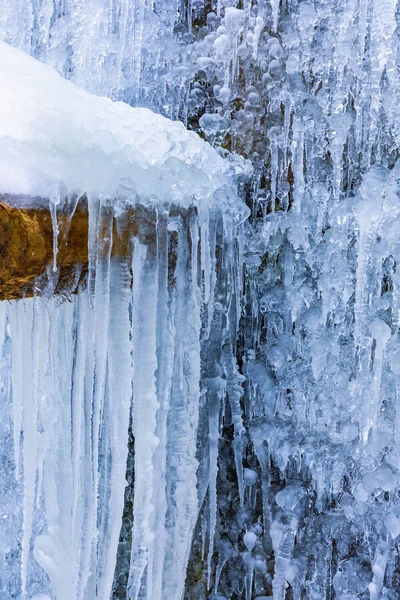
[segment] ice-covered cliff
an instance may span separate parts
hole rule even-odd
[[[201,508],[193,534],[184,596],[187,600],[256,598],[365,600],[396,599],[400,596],[399,532],[399,370],[399,180],[399,6],[397,0],[189,0],[181,2],[133,0],[47,1],[19,0],[12,5],[3,0],[0,37],[32,54],[86,89],[150,108],[180,121],[206,138],[224,156],[231,150],[249,159],[254,167],[250,180],[239,179],[239,190],[252,212],[238,239],[244,254],[219,290],[224,301],[216,304],[201,361],[203,375],[197,444],[197,490]],[[130,570],[122,545],[116,575],[122,580]],[[138,598],[157,597],[150,569],[150,588],[142,589]],[[233,291],[230,284],[243,266],[243,282]],[[114,587],[115,598],[125,597],[124,584]]]

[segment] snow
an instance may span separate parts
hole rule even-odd
[[[0,154],[2,173],[1,193],[55,199],[60,193],[120,198],[131,200],[173,202],[188,206],[191,202],[212,205],[214,192],[225,185],[232,187],[228,164],[205,142],[194,133],[187,131],[182,123],[171,121],[146,109],[131,107],[123,103],[91,95],[65,80],[49,67],[5,43],[0,41],[0,84],[2,91],[0,102]],[[240,211],[240,205],[232,195],[231,209]]]

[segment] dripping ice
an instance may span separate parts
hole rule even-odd
[[[157,163],[154,177],[139,178],[143,164],[127,153],[141,186],[139,196],[158,197],[157,251],[136,240],[132,259],[143,287],[127,291],[125,275],[113,273],[114,266],[98,264],[97,294],[105,294],[118,279],[127,296],[120,305],[138,305],[144,289],[151,290],[151,306],[142,307],[122,330],[117,343],[135,344],[134,331],[142,325],[144,311],[157,311],[147,323],[145,355],[152,375],[146,385],[137,347],[116,372],[126,388],[129,377],[150,396],[137,410],[152,426],[136,433],[150,442],[134,460],[148,466],[148,489],[141,473],[138,494],[147,501],[146,510],[135,507],[138,522],[133,551],[127,547],[116,563],[121,593],[142,598],[175,598],[177,586],[189,600],[245,598],[337,598],[341,600],[398,598],[400,382],[399,321],[400,317],[398,148],[400,141],[398,55],[399,6],[397,0],[283,0],[219,0],[210,4],[197,0],[186,2],[35,2],[18,0],[11,11],[8,1],[1,3],[0,37],[49,64],[83,89],[137,106],[146,106],[199,132],[237,169],[241,193],[251,208],[251,218],[236,237],[235,252],[224,246],[226,282],[217,277],[216,253],[223,245],[220,226],[205,210],[197,220],[187,214],[164,216]],[[2,385],[5,410],[8,462],[18,459],[12,490],[3,492],[16,517],[1,522],[1,540],[23,540],[24,525],[24,460],[36,465],[36,489],[46,478],[46,436],[38,413],[39,440],[31,456],[23,453],[24,402],[41,405],[42,397],[26,397],[18,374],[26,361],[24,332],[32,328],[32,301],[4,308],[0,326],[4,331],[2,374],[13,373]],[[124,488],[122,472],[103,472],[95,484],[90,444],[84,449],[89,461],[80,472],[79,451],[90,432],[77,395],[71,404],[77,408],[71,436],[65,443],[71,450],[75,498],[83,484],[85,497],[93,499],[94,489]],[[112,400],[114,385],[99,353],[112,354],[111,338],[101,339],[102,315],[95,366],[84,336],[74,351],[87,358],[73,377],[75,394],[89,394],[86,374],[100,369],[108,394],[98,394],[100,414]],[[227,163],[195,144],[189,163],[202,157],[198,172],[188,169],[174,193],[187,187],[198,176],[209,199],[215,191],[200,173],[218,182]],[[0,152],[10,186],[22,183],[20,163],[11,159],[21,151],[27,168],[32,168],[25,141],[16,151],[7,139]],[[181,339],[187,331],[193,350],[190,363],[201,381],[197,415],[185,413],[182,385],[192,400],[193,383]],[[190,315],[172,291],[166,269],[169,241],[181,243],[176,285],[192,307]],[[126,203],[133,189],[112,147],[106,149],[122,178],[107,180],[107,194],[118,193]],[[90,185],[96,193],[97,177],[81,178],[80,170],[60,171],[67,192]],[[82,332],[96,305],[81,295],[70,322]],[[76,542],[82,556],[77,586],[80,591],[95,559],[81,537]],[[39,536],[45,512],[44,495],[35,493],[32,537]],[[31,560],[37,583],[30,594],[51,593],[48,580]],[[20,562],[11,558],[8,541],[1,548],[20,591]],[[94,522],[81,514],[79,504],[73,509],[78,533],[81,522],[93,536]],[[138,109],[151,130],[174,127]],[[44,154],[40,182],[55,190],[46,170],[49,155]],[[41,340],[49,307],[36,306],[35,319],[40,317]],[[162,149],[160,139],[151,144],[144,169],[152,167],[152,155]],[[178,445],[194,469],[172,461]],[[203,287],[192,282],[196,261],[202,264]],[[102,591],[109,585],[110,571],[95,574]],[[196,486],[197,498],[179,493],[184,482]],[[179,551],[187,562],[187,578],[172,556]],[[104,512],[104,540],[116,539]],[[111,547],[103,540],[99,555],[106,563]],[[201,241],[198,255],[182,233]],[[171,182],[169,168],[177,164],[170,161],[163,174],[166,188]],[[51,549],[49,539],[38,539],[42,554]],[[107,328],[114,330],[110,295]],[[95,597],[93,576],[87,584],[88,597]],[[247,157],[247,164],[228,154],[227,149]],[[114,438],[111,427],[103,443],[108,447]],[[196,449],[187,442],[197,427]],[[191,517],[183,524],[178,517],[185,509]],[[185,431],[179,431],[179,419],[186,414]],[[92,155],[94,169],[105,162]],[[91,258],[97,259],[94,234]],[[204,338],[200,336],[189,336],[198,326]],[[28,518],[33,507],[30,499],[25,511]],[[176,496],[165,493],[168,482]],[[121,465],[126,445],[120,444]],[[4,110],[4,127],[11,121]]]
[[[236,251],[235,230],[248,212],[236,194],[232,169],[209,145],[180,125],[143,109],[135,109],[87,94],[59,77],[54,71],[1,41],[2,59],[0,74],[5,90],[0,139],[4,177],[3,191],[25,208],[46,198],[57,181],[58,196],[50,198],[54,240],[58,238],[57,213],[61,190],[74,210],[77,196],[87,195],[89,214],[89,278],[87,288],[63,303],[47,292],[55,287],[57,248],[54,244],[54,266],[40,296],[9,303],[1,324],[5,330],[4,355],[10,369],[5,381],[13,420],[14,476],[21,504],[20,527],[21,549],[14,558],[20,562],[20,596],[29,598],[36,589],[59,600],[109,598],[113,590],[125,494],[130,420],[135,446],[135,479],[129,574],[126,585],[129,598],[182,597],[191,542],[200,507],[197,486],[197,436],[200,406],[201,346],[216,309],[215,288],[223,283],[216,272],[214,236],[223,235],[227,267]],[[138,230],[124,256],[116,259],[110,251],[129,224],[123,212],[135,207]],[[13,117],[8,121],[6,110],[13,104]],[[109,165],[102,180],[97,174]],[[85,153],[85,168],[79,165]],[[29,103],[29,114],[22,106]]]

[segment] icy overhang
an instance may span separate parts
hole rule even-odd
[[[143,108],[132,108],[126,104],[87,93],[58,75],[54,70],[4,42],[0,42],[0,192],[28,197],[54,198],[61,195],[84,194],[100,197],[116,197],[131,200],[173,202],[184,206],[192,203],[210,206],[217,196],[242,218],[245,209],[236,195],[229,164],[208,144],[193,132],[187,131],[182,123],[170,120]]]

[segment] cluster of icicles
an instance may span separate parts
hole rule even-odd
[[[40,297],[1,304],[1,331],[5,361],[10,352],[12,369],[3,369],[3,378],[12,372],[6,386],[12,393],[12,412],[16,487],[22,508],[21,597],[48,598],[52,593],[57,600],[108,600],[112,592],[124,504],[130,421],[134,440],[134,505],[127,593],[130,599],[182,598],[192,536],[202,499],[198,495],[196,444],[200,407],[201,369],[201,346],[210,333],[211,320],[231,303],[232,296],[218,299],[218,280],[215,260],[218,245],[224,257],[223,271],[231,289],[238,289],[240,273],[234,270],[234,224],[215,209],[211,220],[206,214],[200,218],[196,208],[180,209],[160,205],[137,210],[137,231],[126,254],[115,259],[111,254],[112,245],[128,225],[123,213],[114,214],[113,203],[103,201],[90,217],[89,268],[87,287],[66,301],[47,295],[45,286]],[[218,416],[210,447],[211,469],[218,429]]]

